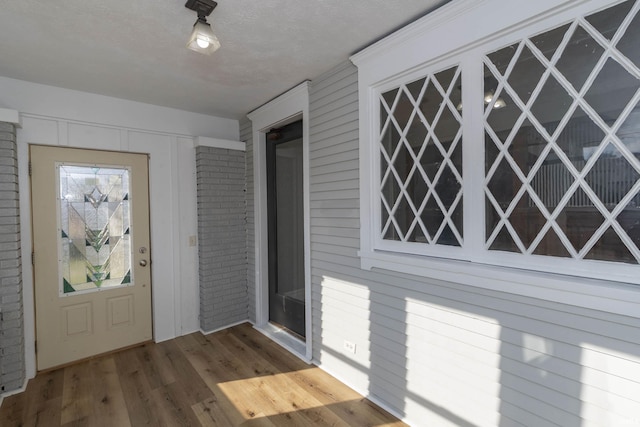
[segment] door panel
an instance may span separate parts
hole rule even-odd
[[[54,147],[30,146],[32,172],[31,180],[36,314],[37,362],[39,371],[149,340],[152,336],[150,256],[149,250],[148,155]]]
[[[267,173],[269,240],[269,309],[270,321],[286,327],[300,336],[305,337],[304,221],[303,202],[303,159],[301,122],[296,122],[267,134]]]

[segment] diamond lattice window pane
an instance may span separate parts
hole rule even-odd
[[[488,54],[485,58],[485,87],[496,90],[494,97],[503,99],[499,109],[490,103],[485,110],[486,244],[489,249],[544,255],[638,263],[640,258],[640,109],[637,104],[640,94],[640,21],[631,7],[633,2],[625,2],[586,17],[586,22],[569,23]]]
[[[508,80],[511,87],[522,101],[525,105],[529,100],[536,86],[546,69],[527,46],[524,46],[516,62]],[[485,86],[485,97],[487,90]]]
[[[622,37],[616,46],[617,49],[624,55],[634,62],[636,67],[640,67],[640,49],[638,45],[638,40],[640,40],[640,14],[636,14],[631,22],[626,29]],[[610,29],[606,30],[599,30],[604,33],[612,33],[620,27],[620,26],[613,27],[613,24],[621,20],[619,16],[633,5],[633,1],[629,1],[620,5],[618,9],[614,8],[609,9],[609,14],[601,18],[602,19],[606,20],[607,16],[611,16],[613,21],[609,24]]]
[[[590,153],[594,152],[602,142],[606,134],[587,114],[583,109],[579,107],[574,112],[572,116],[557,137],[556,143],[571,162],[578,172],[582,171],[590,157]]]
[[[564,164],[553,150],[548,153],[537,172],[531,181],[531,185],[533,190],[549,212],[553,212],[574,182],[574,178],[565,164]],[[553,182],[553,186],[548,184]]]
[[[556,28],[531,38],[531,40],[535,47],[550,61],[559,47],[567,31],[571,26],[568,24],[563,26]]]
[[[585,82],[605,50],[579,25],[574,32],[568,44],[565,48],[562,55],[556,64],[557,69],[565,76],[577,91],[581,90]]]
[[[635,1],[636,0],[628,0],[624,2],[600,12],[590,15],[585,19],[592,25],[604,36],[609,40],[611,40],[616,32],[621,26],[622,22],[629,12]],[[622,50],[620,44],[618,44],[618,49]]]
[[[616,207],[629,192],[633,186],[639,179],[640,175],[622,155],[618,149],[612,144],[607,144],[596,162],[585,177],[586,181],[604,205],[611,211]]]
[[[426,89],[423,97],[420,103],[420,111],[425,119],[426,123],[432,124],[433,123],[443,101],[443,97],[437,89],[435,85],[430,81]]]
[[[504,75],[508,67],[516,53],[518,47],[518,43],[501,49],[487,55],[493,65],[495,65],[498,70],[499,74]]]
[[[585,96],[585,100],[600,116],[605,123],[612,125],[619,117],[632,98],[640,87],[640,80],[616,61],[609,58],[598,74],[594,82],[589,89]]]
[[[458,67],[453,67],[380,94],[380,111],[390,111],[388,116],[381,113],[380,132],[381,196],[382,219],[380,232],[383,239],[418,243],[441,244],[458,246],[462,245],[462,151],[461,110],[462,86]]]

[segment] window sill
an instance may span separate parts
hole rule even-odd
[[[627,283],[595,279],[484,264],[476,262],[461,261],[378,251],[369,251],[361,250],[359,254],[361,258],[361,268],[365,270],[379,269],[462,284],[488,290],[502,292],[580,307],[634,317],[637,317],[640,307],[640,286]]]

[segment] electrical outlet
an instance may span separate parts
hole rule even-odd
[[[343,344],[345,350],[346,350],[351,353],[355,354],[356,352],[356,344],[349,341],[345,340]]]

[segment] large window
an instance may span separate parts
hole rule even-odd
[[[371,86],[376,98],[370,115],[372,134],[368,139],[374,148],[363,153],[372,157],[370,175],[374,182],[369,189],[373,218],[365,244],[370,252],[433,256],[554,272],[638,282],[637,265],[640,261],[640,26],[640,1],[630,0],[615,3],[594,1],[582,11],[562,12],[570,18],[545,27],[544,20],[513,31],[510,36],[495,37],[440,58]],[[605,5],[594,9],[593,3]]]

